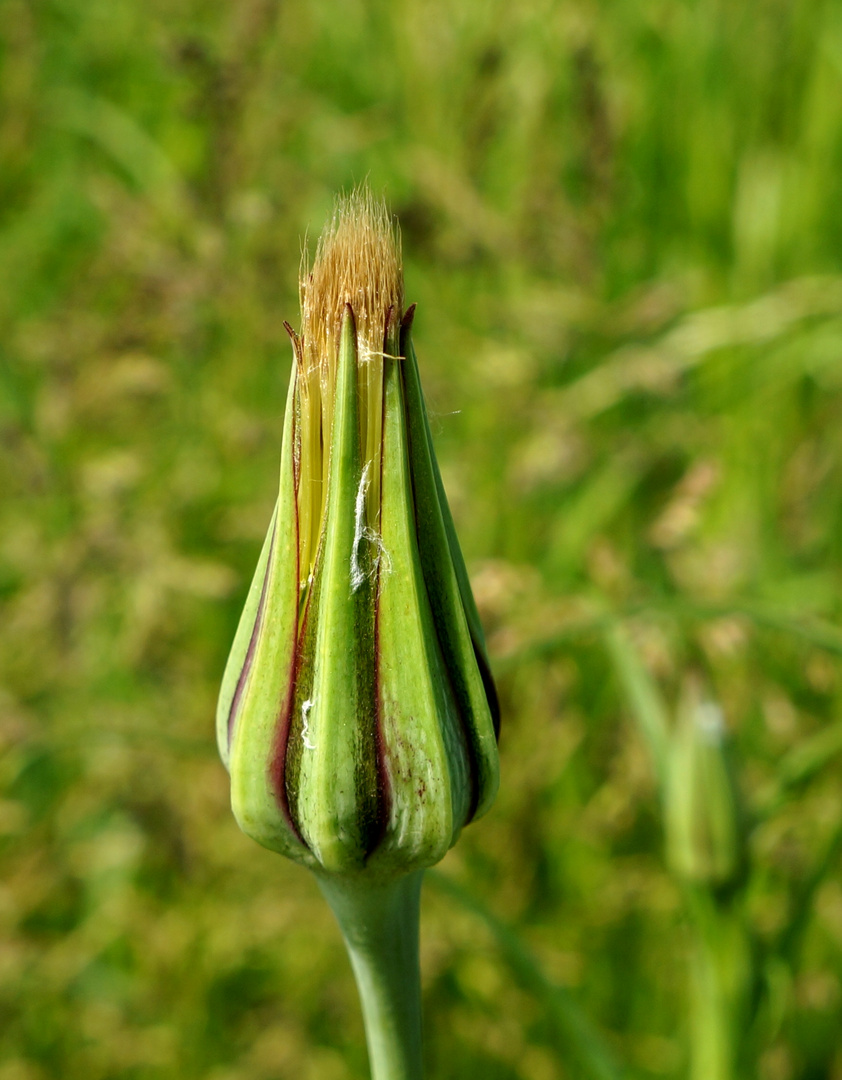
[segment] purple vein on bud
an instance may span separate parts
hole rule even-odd
[[[229,751],[235,723],[244,687],[251,669],[258,637],[263,621],[265,607],[267,584],[271,570],[271,560],[277,521],[277,504],[266,542],[267,551],[264,563],[263,577],[256,617],[249,640],[247,649],[242,668],[231,703],[228,716],[227,729],[228,736],[227,740]]]

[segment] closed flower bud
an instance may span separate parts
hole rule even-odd
[[[489,807],[497,790],[497,706],[477,613],[436,463],[411,338],[412,308],[404,314],[399,245],[384,207],[358,192],[341,203],[319,246],[313,267],[301,274],[301,335],[291,332],[294,356],[283,435],[279,496],[224,675],[217,716],[219,748],[231,778],[232,809],[243,831],[265,846],[329,874],[367,870],[388,878],[437,862],[455,841],[462,827]]]
[[[667,862],[679,878],[695,884],[726,885],[737,876],[742,860],[742,842],[737,795],[726,754],[724,722],[719,707],[713,703],[702,701],[695,686],[691,686],[682,705],[673,735],[668,768],[665,811],[666,821]]]

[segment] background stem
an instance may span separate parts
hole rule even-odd
[[[423,871],[418,871],[394,881],[382,882],[317,875],[319,884],[339,923],[352,964],[360,996],[373,1080],[423,1080],[422,1056],[419,945],[420,895]]]
[[[686,890],[685,897],[693,941],[690,960],[691,1020],[691,1080],[732,1080],[740,1075],[739,1049],[750,1021],[749,1004],[754,977],[749,943],[739,907],[716,901],[708,889],[691,887]]]

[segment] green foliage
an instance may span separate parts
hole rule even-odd
[[[367,176],[402,219],[408,299],[417,301],[416,342],[442,470],[485,625],[503,702],[502,788],[493,812],[464,836],[441,870],[468,898],[432,888],[425,899],[422,949],[429,1076],[514,1078],[698,1075],[699,1030],[736,1041],[716,1059],[760,1080],[842,1077],[842,794],[840,572],[842,561],[842,19],[837,4],[534,0],[273,3],[269,0],[3,0],[0,4],[0,851],[0,1080],[283,1080],[357,1080],[367,1069],[357,998],[338,934],[311,878],[238,834],[211,729],[219,680],[273,503],[290,351],[281,320],[296,322],[300,238],[319,232],[337,190]],[[688,676],[722,709],[745,822],[745,869],[726,891],[685,887],[666,870],[659,786],[666,741]],[[720,1021],[729,1002],[744,1022],[730,1035]]]

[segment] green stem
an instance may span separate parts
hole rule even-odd
[[[420,894],[423,871],[418,871],[393,882],[371,882],[363,876],[352,878],[318,875],[318,882],[339,923],[351,961],[360,995],[373,1080],[423,1080],[422,1058],[419,946]]]
[[[749,1002],[753,977],[750,947],[740,910],[731,906],[717,903],[709,891],[702,887],[690,887],[684,893],[693,933],[693,949],[691,955],[691,1080],[733,1080],[739,1073],[738,1062],[740,1045],[749,1021]]]

